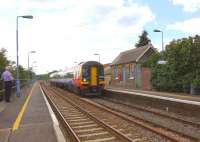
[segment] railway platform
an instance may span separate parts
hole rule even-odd
[[[42,91],[38,82],[37,82],[32,85],[33,86],[26,87],[21,90],[21,96],[19,97],[15,97],[13,93],[12,96],[11,101],[10,103],[6,103],[3,101],[0,102],[0,142],[64,142],[66,141],[59,127],[59,123],[49,105]]]
[[[166,92],[150,91],[136,90],[132,89],[128,89],[112,87],[110,87],[112,86],[108,87],[104,90],[110,91],[114,91],[115,92],[131,94],[141,96],[152,98],[154,98],[158,99],[171,101],[176,102],[184,103],[189,104],[196,105],[200,106],[200,95],[193,95],[181,93],[170,93]]]

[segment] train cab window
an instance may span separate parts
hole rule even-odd
[[[87,78],[89,75],[89,70],[88,66],[84,66],[82,69],[82,76]]]

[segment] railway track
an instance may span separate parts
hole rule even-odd
[[[139,125],[139,126],[151,131],[162,137],[162,140],[151,140],[145,139],[145,135],[141,136],[142,135],[137,133],[139,132],[134,132],[132,131],[128,133],[129,132],[122,132],[125,130],[118,128],[120,126],[115,126],[108,120],[101,119],[101,121],[110,127],[113,128],[117,129],[121,134],[126,136],[126,137],[132,141],[168,141],[178,141],[182,142],[187,141],[192,141],[191,139],[184,137],[181,136],[173,133],[169,131],[158,128],[154,126],[148,126],[150,125],[145,123],[147,122],[143,122],[136,120],[133,119],[133,118],[126,115],[120,114],[107,109],[104,107],[105,110],[109,112],[109,113],[114,115],[118,117],[120,116],[122,118],[132,124],[136,124]],[[52,88],[54,89],[51,89],[51,93],[53,93],[57,95],[62,96],[61,94],[65,94],[66,96],[66,91],[65,91],[61,89]],[[75,102],[79,104],[82,104],[84,100],[81,100],[81,101],[78,99],[79,97],[73,95],[75,98],[76,99],[72,101]],[[87,102],[95,106],[96,107],[101,107],[97,105],[87,101],[83,103],[85,103]],[[98,116],[91,111],[94,115],[92,116]],[[68,93],[68,98],[72,99],[71,98],[71,95],[70,98]],[[114,141],[116,140],[112,140],[110,141]],[[80,107],[84,108],[83,106]],[[50,89],[49,87],[48,90]],[[79,100],[78,102],[76,101]],[[135,137],[136,134],[136,139]],[[193,140],[195,141],[194,138]],[[56,89],[56,91],[54,90]],[[122,141],[124,141],[123,139]]]
[[[179,116],[171,114],[171,115],[163,111],[159,111],[154,109],[147,108],[136,105],[131,104],[131,105],[118,100],[111,99],[107,97],[100,97],[102,98],[92,99],[92,100],[110,109],[112,109],[121,113],[123,113],[130,116],[134,115],[134,117],[138,118],[139,119],[145,119],[143,118],[144,116],[140,114],[143,113],[145,113],[150,114],[148,118],[146,115],[147,119],[145,120],[151,123],[155,123],[155,125],[160,125],[158,126],[165,127],[166,127],[166,129],[173,131],[180,134],[181,135],[185,135],[187,138],[187,136],[197,140],[200,140],[200,134],[199,136],[200,128],[200,124],[199,120],[193,120],[193,121],[186,118],[181,118],[185,116]],[[132,114],[126,112],[119,109],[121,107],[128,108],[134,112],[138,111],[137,113],[141,115],[135,116],[136,115]],[[175,128],[171,128],[166,124],[163,126],[163,124],[161,124],[161,121],[165,121],[163,120],[170,122],[174,122],[174,125],[177,127]],[[158,122],[160,123],[156,123],[155,118],[158,117],[162,120]],[[111,103],[116,104],[117,108],[111,107],[111,106],[110,102]],[[102,100],[109,103],[103,103],[101,102]],[[192,132],[189,128],[189,127],[194,129]],[[179,126],[183,127],[180,129],[177,128]],[[151,119],[149,118],[150,116],[151,118]],[[153,122],[151,121],[154,120]]]
[[[123,103],[122,102],[107,98],[106,96],[105,98],[102,99],[113,103],[114,103],[122,105],[130,108],[135,109],[142,111],[147,112],[160,116],[171,119],[177,121],[181,122],[188,125],[192,125],[192,126],[200,128],[200,122],[195,122],[190,120],[186,120],[182,118],[175,116],[169,115],[165,113],[163,113],[159,111],[154,110],[147,108],[141,107],[134,105],[127,104]]]
[[[90,112],[78,106],[73,102],[65,97],[56,93],[48,88],[48,89],[42,85],[42,88],[46,95],[47,95],[48,99],[60,115],[60,119],[62,119],[62,123],[65,127],[67,130],[67,134],[73,142],[105,142],[103,141],[110,142],[120,142],[147,141],[142,138],[136,137],[133,139],[129,138],[130,134],[131,136],[133,134],[127,133],[125,134],[120,131],[124,131],[125,130],[118,129],[113,126],[107,124],[98,118]]]

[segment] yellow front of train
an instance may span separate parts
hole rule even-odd
[[[103,65],[97,62],[93,61],[89,61],[82,65],[80,73],[82,74],[80,74],[81,86],[81,90],[82,94],[87,95],[98,95],[102,94],[102,90],[103,90],[105,85],[104,76],[104,72]]]

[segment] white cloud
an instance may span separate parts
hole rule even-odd
[[[186,33],[195,34],[199,34],[200,32],[200,27],[199,29],[200,21],[200,17],[196,17],[198,18],[194,18],[179,22],[177,22],[173,24],[167,25],[167,29],[172,30],[181,31]]]
[[[195,12],[199,10],[200,8],[200,0],[169,0],[175,5],[179,5],[183,6],[184,10],[184,11],[191,12]]]
[[[7,51],[11,54],[15,52],[16,51],[14,47],[15,47],[16,43],[15,41],[16,37],[15,38],[16,33],[16,29],[15,28],[9,20],[8,20],[4,17],[0,17],[0,48],[2,48],[2,47],[7,49]],[[14,19],[13,22],[15,23]]]
[[[127,37],[131,37],[141,32],[146,24],[155,18],[150,8],[146,6],[141,6],[130,2],[128,6],[124,6],[123,0],[70,0],[45,1],[20,0],[17,6],[19,15],[29,14],[34,14],[34,19],[30,20],[26,19],[20,19],[19,35],[20,45],[20,63],[26,67],[27,63],[27,55],[28,51],[34,50],[38,51],[35,55],[31,55],[31,60],[37,60],[37,72],[41,73],[42,72],[50,71],[54,69],[64,69],[65,66],[73,66],[75,61],[98,60],[98,57],[93,55],[95,53],[100,53],[102,63],[112,62],[119,52],[132,48],[135,44],[127,42]],[[15,38],[12,42],[15,49]]]
[[[1,10],[6,9],[14,9],[16,4],[16,0],[0,0],[0,8]]]

